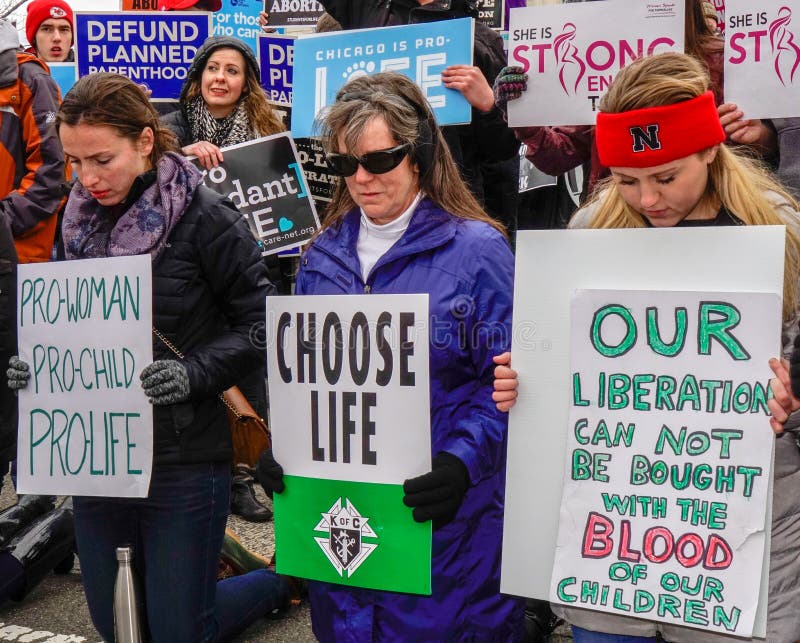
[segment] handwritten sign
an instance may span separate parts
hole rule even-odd
[[[800,101],[800,8],[784,1],[766,0],[755,5],[745,0],[726,0],[725,101],[736,103],[745,113],[745,118],[793,117],[798,115],[798,105]]]
[[[259,243],[263,255],[268,255],[299,246],[309,240],[319,226],[319,222],[313,201],[309,195],[294,143],[286,132],[223,148],[224,160],[219,166],[203,172],[205,176],[205,184],[216,191],[229,197],[245,218]]]
[[[151,100],[177,99],[197,50],[211,32],[211,14],[190,12],[88,13],[75,12],[76,61],[79,77],[98,72],[112,72],[127,76],[136,83],[145,85],[152,91]]]
[[[760,588],[748,579],[759,578],[766,544],[766,513],[774,437],[767,424],[770,373],[766,362],[776,351],[781,323],[781,297],[776,294],[578,290],[572,300],[570,353],[571,387],[569,426],[560,522],[550,597],[553,602],[750,637]]]
[[[569,456],[568,441],[575,425],[570,423],[573,390],[571,337],[572,295],[579,289],[647,290],[651,292],[782,293],[784,268],[785,228],[781,226],[736,226],[732,227],[602,230],[552,230],[518,232],[515,273],[526,277],[515,284],[512,363],[519,374],[519,399],[509,418],[509,429],[501,586],[504,593],[549,600],[561,514],[562,488]],[[768,558],[765,554],[761,578],[753,574],[744,581],[760,587],[753,635],[763,638],[766,634],[767,577]],[[770,356],[778,355],[780,323],[770,330]],[[659,317],[665,342],[670,342],[667,314]],[[741,381],[763,381],[770,373],[765,360],[760,375]],[[768,419],[761,415],[762,431],[769,432]],[[696,419],[687,425],[687,435],[699,425]],[[532,494],[530,489],[550,489],[548,494]],[[772,522],[766,518],[767,543]],[[669,411],[663,422],[672,428]],[[667,638],[674,641],[683,640],[679,634]],[[639,341],[648,333],[643,325]],[[586,526],[575,524],[576,531]],[[679,437],[681,425],[675,428]]]
[[[519,99],[508,102],[509,126],[594,124],[598,101],[620,69],[637,58],[667,51],[683,51],[684,17],[684,0],[645,2],[631,2],[623,0],[608,0],[601,3],[586,3],[520,8],[510,11],[509,48],[509,64],[522,66],[528,76],[528,88]]]
[[[278,560],[278,572],[347,585],[421,594],[431,593],[431,523],[414,523],[410,509],[403,504],[403,480],[431,470],[427,295],[332,296],[270,297],[267,302],[268,368],[275,458],[284,466],[286,491],[274,497],[276,546],[284,552]]]
[[[18,493],[146,497],[149,485],[153,448],[152,408],[140,386],[139,374],[152,360],[152,315],[151,258],[145,256],[20,265],[18,276],[18,303],[17,318],[20,358],[29,364],[31,375],[30,384],[19,393]]]
[[[312,136],[315,119],[325,107],[333,103],[338,90],[351,79],[384,71],[394,71],[406,75],[419,85],[429,102],[440,125],[465,123],[471,120],[471,106],[458,91],[444,88],[440,73],[447,67],[454,64],[472,64],[473,21],[465,18],[422,24],[301,36],[295,42],[295,67],[303,70],[309,80],[294,87],[292,122],[292,133],[297,138]]]

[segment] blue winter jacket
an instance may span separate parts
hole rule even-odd
[[[513,258],[505,238],[486,223],[458,219],[424,198],[418,206],[403,237],[376,263],[364,284],[356,249],[361,212],[352,210],[338,227],[328,228],[303,255],[296,288],[298,294],[428,293],[430,310],[430,379],[432,456],[443,451],[459,457],[469,471],[471,485],[454,520],[432,534],[432,593],[430,597],[309,582],[313,632],[322,642],[379,641],[513,641],[522,639],[522,604],[519,599],[499,594],[507,425],[507,415],[497,411],[492,400],[493,356],[510,348],[513,277]]]

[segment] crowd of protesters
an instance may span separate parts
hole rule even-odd
[[[477,22],[472,65],[451,65],[442,72],[443,86],[460,91],[471,106],[471,123],[440,128],[421,90],[404,76],[389,71],[349,80],[318,122],[329,170],[339,178],[317,234],[305,248],[293,280],[278,259],[262,258],[258,242],[232,203],[205,186],[191,155],[207,170],[224,162],[224,148],[287,129],[260,86],[259,62],[248,44],[230,36],[212,36],[197,51],[177,102],[160,117],[145,88],[120,75],[100,72],[80,78],[63,98],[47,64],[74,60],[74,12],[64,0],[33,0],[27,4],[24,52],[15,27],[0,19],[0,362],[9,366],[0,390],[0,474],[15,470],[16,395],[31,380],[31,367],[17,356],[15,274],[20,263],[141,255],[152,257],[154,360],[139,375],[154,417],[152,480],[146,499],[75,496],[57,506],[52,496],[20,495],[17,504],[0,512],[0,601],[22,599],[49,571],[68,572],[77,551],[91,620],[104,640],[114,640],[115,548],[134,541],[148,639],[158,642],[230,641],[260,618],[288,608],[296,581],[275,573],[268,562],[244,550],[226,524],[230,512],[256,522],[269,520],[273,513],[258,501],[252,483],[257,480],[270,498],[286,489],[281,465],[267,449],[254,469],[233,461],[229,429],[219,392],[238,384],[260,416],[269,413],[264,384],[266,353],[251,341],[251,329],[264,324],[264,300],[279,291],[301,295],[428,294],[431,318],[449,324],[451,343],[430,343],[431,471],[404,481],[404,502],[416,522],[432,522],[432,588],[429,597],[308,581],[313,632],[320,641],[367,640],[543,641],[560,617],[578,642],[732,641],[745,639],[581,609],[555,607],[499,592],[508,411],[515,404],[518,379],[510,360],[514,233],[531,205],[517,196],[520,141],[534,165],[553,174],[585,168],[579,208],[546,219],[573,229],[784,224],[786,231],[782,359],[772,360],[771,428],[779,435],[800,425],[800,341],[797,287],[800,282],[799,119],[752,120],[724,97],[723,42],[707,2],[686,0],[685,51],[637,59],[622,70],[601,100],[596,125],[512,128],[506,124],[507,105],[528,90],[524,70],[507,65],[500,35]],[[767,641],[785,643],[800,640],[800,502],[792,487],[800,478],[800,448],[795,440],[776,439]],[[478,16],[473,0],[324,0],[320,30],[370,28]],[[658,122],[663,145],[650,159],[633,158],[626,131],[644,116]],[[219,11],[221,0],[159,0],[160,11]],[[453,302],[467,297],[476,307],[465,342]],[[220,580],[220,561],[235,569]],[[262,12],[259,21],[269,31],[269,14]]]

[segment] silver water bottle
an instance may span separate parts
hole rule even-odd
[[[133,548],[129,546],[116,548],[116,554],[118,562],[118,570],[116,578],[114,593],[114,607],[115,639],[116,643],[142,643],[139,594],[139,590],[136,577],[132,566],[133,556]]]

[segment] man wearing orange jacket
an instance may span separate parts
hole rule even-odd
[[[51,77],[46,63],[33,55],[19,51],[19,38],[16,30],[8,21],[0,20],[0,222],[11,229],[20,263],[44,262],[50,260],[57,223],[57,215],[65,199],[60,185],[68,178],[68,170],[61,145],[52,124],[61,99],[57,84]]]

